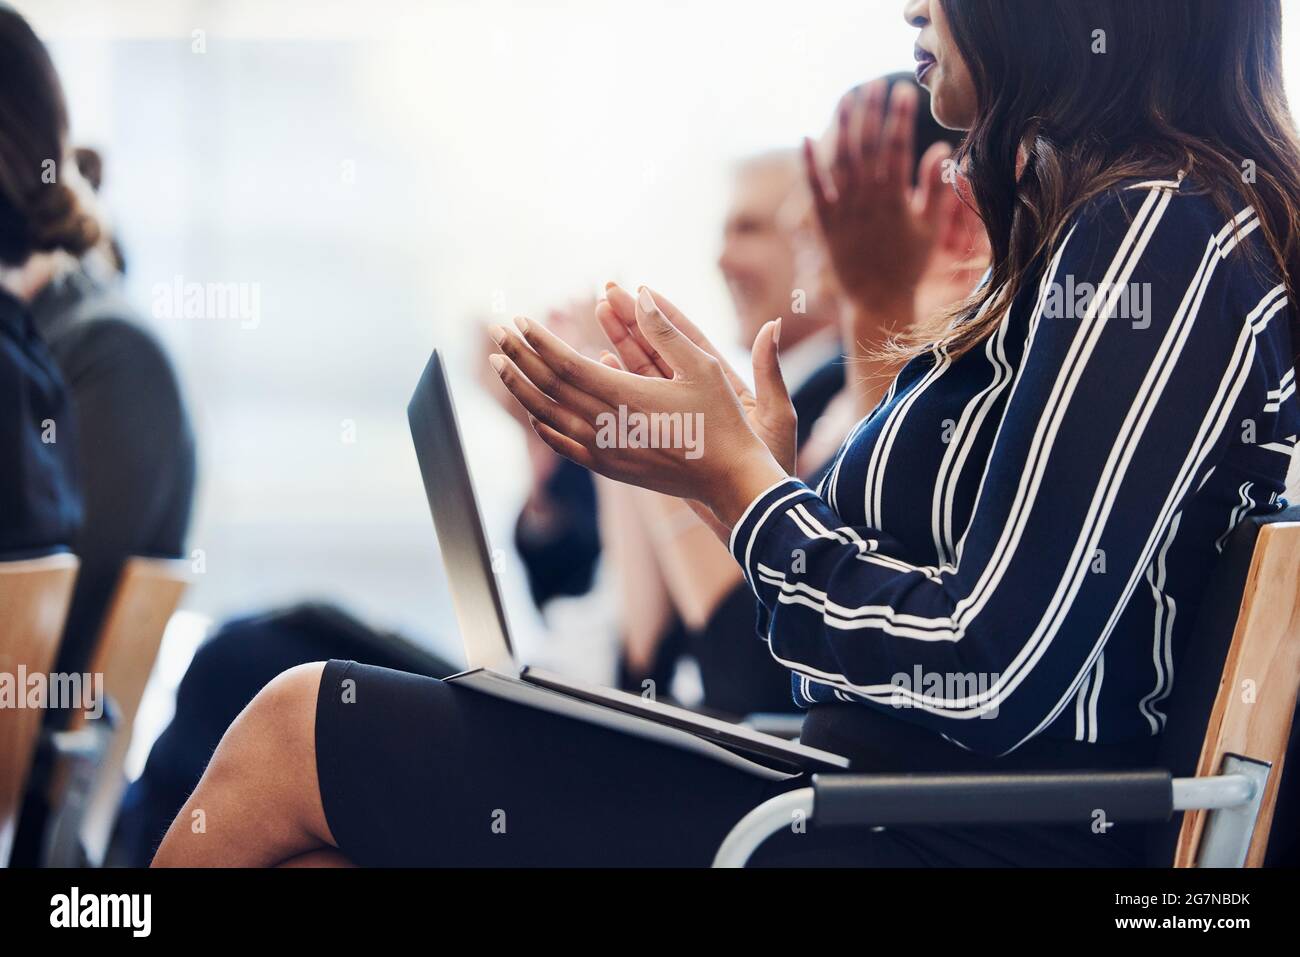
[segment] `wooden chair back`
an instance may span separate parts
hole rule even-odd
[[[27,678],[38,675],[46,682],[56,658],[79,564],[75,556],[65,553],[30,559],[0,563],[0,866],[8,866],[20,809],[45,712],[44,707],[29,708]]]
[[[1236,755],[1272,765],[1246,861],[1248,868],[1263,865],[1284,759],[1300,687],[1300,522],[1280,522],[1260,527],[1233,634],[1196,769],[1197,777],[1219,773],[1226,755]],[[1175,867],[1195,867],[1206,820],[1206,811],[1185,813],[1175,851]]]
[[[103,674],[104,691],[114,704],[118,721],[109,749],[97,773],[82,821],[81,832],[83,846],[91,862],[101,862],[106,851],[126,784],[124,767],[139,706],[156,660],[167,624],[178,606],[189,580],[189,565],[183,560],[133,557],[125,565],[104,619],[89,668],[91,674]],[[83,713],[74,715],[68,729],[77,731],[86,721]]]

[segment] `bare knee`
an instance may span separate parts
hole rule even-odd
[[[297,751],[306,748],[314,758],[315,710],[324,662],[315,662],[295,666],[283,672],[267,683],[232,724],[231,732],[244,721],[249,725],[247,732],[254,737],[254,743],[273,748],[277,747]]]
[[[315,730],[316,704],[324,662],[296,666],[282,673],[267,684],[240,714],[227,732],[214,756],[209,770],[215,772],[215,782],[240,788],[253,808],[303,803],[301,808],[290,807],[285,810],[307,812],[320,805],[316,771]],[[311,820],[303,820],[311,831]]]
[[[320,662],[293,667],[270,681],[246,707],[227,730],[197,788],[166,835],[154,863],[172,863],[175,855],[223,846],[239,857],[271,863],[334,842],[324,816],[316,771],[315,736],[316,702],[324,664]],[[208,835],[217,841],[203,840],[192,835]]]

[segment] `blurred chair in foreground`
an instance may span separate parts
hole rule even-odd
[[[38,558],[0,563],[0,681],[10,682],[11,702],[0,688],[0,867],[8,865],[21,800],[32,761],[44,713],[43,707],[28,707],[27,676],[48,676],[54,662],[78,567],[76,556],[64,553]]]
[[[89,673],[103,676],[103,692],[113,704],[114,726],[104,742],[104,753],[95,756],[84,774],[77,774],[70,763],[64,763],[53,773],[49,801],[54,810],[46,834],[43,862],[49,866],[102,865],[127,783],[124,773],[125,760],[132,738],[134,721],[167,626],[189,582],[188,564],[179,560],[133,558],[127,563],[114,594],[88,669]],[[74,735],[84,730],[88,721],[84,712],[74,712],[62,734]]]

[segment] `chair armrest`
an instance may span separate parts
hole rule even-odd
[[[855,826],[957,826],[1087,821],[1100,808],[1108,821],[1167,821],[1175,809],[1173,780],[1166,769],[1123,772],[1002,773],[871,775],[849,774],[819,774],[812,776],[812,786],[783,793],[748,812],[726,837],[715,858],[714,867],[743,867],[757,847],[800,814],[818,827]],[[1223,780],[1230,790],[1241,782]]]
[[[84,726],[76,730],[42,730],[38,745],[43,777],[48,775],[53,767],[63,760],[82,760],[97,761],[103,756],[107,742],[120,721],[120,713],[111,698],[105,697],[103,714],[99,718],[88,720]]]
[[[868,775],[822,774],[812,776],[812,786],[782,793],[749,811],[725,838],[714,859],[713,867],[742,867],[763,842],[798,816],[820,827],[851,826],[911,826],[1067,823],[1088,820],[1100,809],[1108,821],[1166,821],[1176,811],[1211,809],[1220,815],[1211,822],[1200,861],[1203,866],[1242,866],[1267,780],[1267,765],[1235,757],[1220,775],[1173,779],[1164,769],[1123,772]]]
[[[113,729],[112,723],[101,719],[89,723],[82,728],[74,731],[58,731],[49,733],[46,744],[55,759],[68,760],[81,760],[96,764],[103,758],[112,735]]]
[[[1172,777],[1166,769],[1119,772],[1059,772],[871,775],[821,774],[812,776],[817,826],[976,825],[1087,822],[1099,808],[1108,820],[1139,821],[1167,821],[1173,812]]]

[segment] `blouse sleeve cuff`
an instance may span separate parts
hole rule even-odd
[[[794,478],[784,478],[758,495],[747,507],[733,529],[730,540],[730,549],[735,559],[740,565],[750,586],[757,594],[758,568],[763,554],[761,544],[767,530],[785,515],[783,506],[799,498],[815,497],[815,493],[803,482]]]

